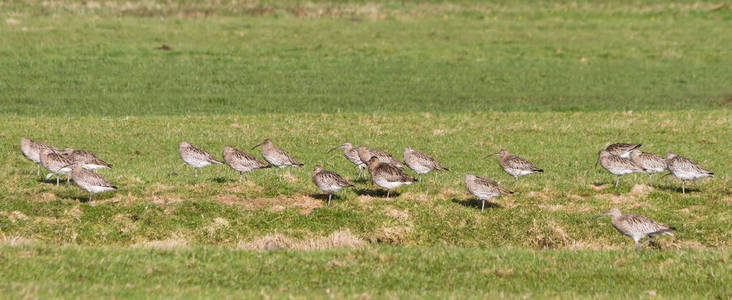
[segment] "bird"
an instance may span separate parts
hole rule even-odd
[[[606,150],[601,150],[598,154],[598,160],[595,165],[598,163],[610,173],[616,176],[616,182],[615,186],[617,187],[619,183],[620,176],[636,172],[644,172],[645,170],[630,160],[613,154]]]
[[[616,208],[611,208],[610,210],[593,218],[596,219],[603,216],[610,216],[612,224],[618,232],[632,238],[634,241],[637,249],[641,248],[640,240],[648,235],[649,241],[652,240],[652,235],[660,234],[674,236],[671,232],[677,229],[673,227],[670,227],[643,216],[630,214],[621,214],[620,210]]]
[[[630,151],[630,160],[645,170],[645,172],[649,174],[649,181],[652,177],[652,174],[657,173],[663,172],[666,168],[666,164],[665,159],[655,154],[643,152],[637,149],[635,149]]]
[[[510,154],[507,150],[503,149],[496,153],[490,154],[499,156],[499,164],[504,171],[511,176],[515,177],[516,182],[518,182],[518,177],[534,173],[539,173],[543,172],[543,169],[539,169],[529,162],[517,156]]]
[[[630,150],[631,151],[638,148],[643,144],[636,144],[620,143],[616,143],[608,146],[604,149],[606,150],[612,154],[623,158],[629,158],[630,154]]]
[[[313,170],[312,181],[320,190],[328,194],[328,206],[330,205],[332,194],[337,192],[344,188],[354,186],[337,173],[325,170],[319,165],[316,165]]]
[[[387,198],[389,198],[390,190],[394,189],[402,185],[411,185],[415,180],[414,178],[408,175],[402,170],[391,164],[382,162],[377,156],[372,156],[367,162],[368,170],[374,184],[383,188],[387,189]]]
[[[194,176],[197,177],[197,169],[205,167],[212,164],[222,164],[224,163],[215,159],[212,155],[205,151],[195,147],[186,141],[182,141],[179,145],[178,150],[180,156],[183,161],[187,164],[194,168]]]
[[[37,168],[37,175],[41,176],[40,175],[40,153],[42,149],[48,149],[58,153],[58,149],[41,142],[37,142],[23,137],[20,141],[20,149],[23,156],[32,161],[36,164]]]
[[[47,179],[56,174],[57,181],[56,179],[56,185],[59,186],[59,176],[62,174],[68,174],[73,170],[69,167],[73,162],[58,152],[53,151],[52,149],[45,148],[40,151],[40,162],[45,168],[51,172],[51,173],[46,176]],[[69,183],[69,177],[67,177],[67,186]]]
[[[404,163],[413,171],[419,174],[418,181],[421,182],[421,175],[426,174],[433,170],[445,171],[449,171],[449,169],[442,167],[436,160],[429,156],[423,153],[416,151],[410,147],[406,147],[403,154]]]
[[[682,193],[685,194],[685,181],[690,180],[694,180],[706,177],[713,177],[714,173],[703,168],[697,163],[685,157],[679,156],[673,153],[669,152],[665,155],[666,166],[670,173],[668,173],[683,181],[682,182]]]
[[[222,155],[225,163],[240,174],[239,183],[242,179],[242,173],[247,172],[258,169],[271,167],[270,165],[257,159],[249,153],[243,152],[230,146],[225,146],[223,149]]]
[[[117,187],[111,184],[95,172],[86,168],[83,163],[79,161],[74,161],[69,167],[72,169],[71,176],[76,185],[83,190],[89,193],[89,201],[91,201],[94,194],[118,189]]]
[[[391,164],[397,168],[403,168],[403,166],[398,160],[394,159],[392,155],[386,152],[380,150],[363,147],[359,147],[357,150],[359,157],[364,164],[364,165],[368,165],[368,161],[374,156],[378,158],[380,162]]]
[[[66,157],[70,159],[74,162],[78,161],[81,162],[83,167],[87,169],[94,170],[98,169],[111,168],[112,166],[106,162],[98,158],[90,152],[84,150],[68,148],[65,148],[62,154]]]
[[[252,149],[257,147],[262,146],[261,150],[261,154],[265,161],[275,167],[274,169],[276,174],[278,169],[290,166],[297,167],[305,165],[300,163],[293,158],[285,151],[275,146],[269,139],[265,139],[261,144],[255,145]]]
[[[468,191],[482,201],[481,211],[484,211],[485,201],[491,198],[504,195],[510,195],[514,193],[500,186],[497,182],[490,179],[477,177],[473,174],[465,174],[465,182],[467,191]]]
[[[363,170],[366,166],[360,158],[358,154],[358,149],[365,148],[362,146],[354,147],[350,142],[346,142],[341,145],[333,148],[327,152],[330,152],[336,149],[342,148],[344,151],[344,156],[353,164],[358,167],[359,170],[358,177],[361,178]]]

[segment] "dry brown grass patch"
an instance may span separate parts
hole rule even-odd
[[[183,194],[179,193],[167,193],[157,196],[152,196],[152,198],[150,201],[161,206],[166,204],[183,202],[185,200],[185,196]]]
[[[310,213],[314,209],[324,207],[324,201],[307,196],[298,194],[290,196],[280,196],[276,198],[240,198],[234,195],[228,194],[220,194],[213,197],[213,199],[223,204],[230,205],[239,205],[245,209],[252,210],[267,209],[273,212],[278,212],[290,208],[297,208],[299,213],[306,215]]]
[[[394,226],[392,227],[383,227],[378,229],[374,231],[368,239],[372,242],[383,243],[391,245],[400,245],[409,240],[409,237],[413,231],[412,226]]]
[[[165,249],[169,249],[187,247],[189,243],[184,239],[180,237],[180,234],[173,234],[170,238],[163,240],[155,240],[142,242],[132,245],[133,248],[146,248]]]
[[[38,243],[38,241],[33,239],[27,238],[20,236],[8,236],[4,234],[3,233],[1,237],[0,235],[0,246],[24,246],[36,244]]]
[[[566,233],[563,228],[553,221],[544,222],[540,222],[535,219],[532,220],[532,225],[528,232],[530,245],[536,248],[543,249],[548,249],[563,248],[570,245],[571,241],[569,237]]]
[[[358,248],[364,246],[366,242],[353,234],[347,229],[345,230],[337,231],[325,237],[317,237],[300,240],[293,239],[280,234],[267,235],[253,240],[249,242],[239,242],[236,249],[255,250],[268,250],[279,249],[302,250],[320,250],[336,248]]]

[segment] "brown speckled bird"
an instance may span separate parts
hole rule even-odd
[[[617,231],[633,239],[636,245],[636,249],[640,248],[639,240],[647,236],[649,237],[649,241],[652,240],[652,235],[660,234],[674,236],[670,231],[675,231],[677,228],[670,227],[643,216],[630,214],[623,214],[616,208],[609,209],[609,211],[595,217],[596,218],[603,216],[610,216],[612,225],[614,226]]]
[[[32,161],[36,164],[37,168],[37,175],[40,175],[40,165],[41,167],[40,154],[41,150],[48,149],[54,152],[58,152],[58,149],[41,142],[37,142],[26,138],[21,138],[20,143],[20,149],[23,156]]]
[[[325,170],[320,166],[316,165],[313,171],[312,182],[322,191],[328,194],[328,206],[330,205],[332,194],[336,193],[344,188],[354,186],[337,173]]]
[[[485,206],[485,201],[491,198],[500,196],[513,194],[513,192],[506,189],[502,187],[495,181],[489,179],[483,178],[478,177],[473,174],[466,174],[465,179],[466,189],[472,194],[478,198],[482,201],[481,211],[483,211]]]
[[[178,151],[181,158],[185,163],[194,168],[194,176],[197,177],[197,172],[198,168],[202,168],[212,164],[222,164],[224,163],[214,159],[212,155],[205,151],[200,149],[193,146],[189,143],[184,141],[179,144]]]
[[[111,168],[111,165],[104,161],[98,158],[90,152],[84,150],[68,148],[65,148],[62,154],[74,162],[80,162],[84,168],[92,170],[108,168]]]
[[[617,187],[619,183],[620,176],[627,174],[638,172],[644,172],[644,169],[636,164],[630,160],[613,154],[606,150],[601,150],[598,154],[598,160],[596,164],[598,163],[605,169],[612,174],[616,176],[616,182],[615,186]]]
[[[605,150],[614,155],[624,158],[629,158],[630,156],[630,151],[637,148],[641,147],[641,144],[616,143],[610,145],[605,148]]]
[[[376,156],[372,156],[367,162],[368,169],[373,183],[380,187],[387,189],[387,197],[389,199],[390,191],[402,185],[411,185],[415,180],[414,178],[408,175],[403,171],[392,164],[383,162]]]
[[[449,169],[445,168],[439,164],[436,160],[429,156],[423,153],[417,151],[410,147],[406,147],[403,154],[404,162],[410,169],[418,174],[418,181],[421,182],[421,175],[426,174],[433,170],[444,171],[449,171]]]
[[[514,155],[511,155],[508,151],[504,149],[496,153],[490,154],[499,156],[499,164],[504,171],[508,174],[514,177],[517,183],[519,177],[530,174],[543,172],[543,170],[536,167],[532,164],[524,159]]]
[[[265,161],[266,161],[273,166],[275,171],[276,175],[278,175],[278,169],[290,166],[297,167],[303,166],[303,164],[297,161],[285,151],[275,146],[269,139],[265,139],[261,144],[255,145],[252,149],[257,147],[262,146],[261,150],[261,154]]]
[[[666,155],[665,162],[666,160],[667,168],[671,174],[682,181],[682,193],[685,194],[685,181],[698,179],[706,177],[713,177],[714,173],[703,168],[697,163],[687,158],[669,152]]]
[[[344,150],[344,156],[353,164],[358,167],[359,170],[358,177],[361,178],[363,170],[366,166],[361,160],[358,154],[358,150],[365,147],[361,146],[355,147],[349,142],[346,142],[341,145],[333,148],[328,151],[329,152],[340,148]]]
[[[665,159],[655,154],[643,152],[637,149],[635,149],[630,152],[630,160],[645,170],[645,172],[649,174],[649,180],[652,178],[652,174],[657,173],[663,172],[666,168],[666,164]]]
[[[225,163],[240,174],[239,182],[241,182],[243,173],[258,169],[265,168],[269,168],[270,165],[257,159],[252,155],[248,153],[241,151],[230,146],[226,146],[223,148],[222,155]]]

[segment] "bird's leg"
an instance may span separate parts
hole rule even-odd
[[[37,167],[37,175],[40,176],[40,164],[36,163]]]
[[[419,182],[421,182],[421,175],[423,174],[419,174],[418,181]]]
[[[649,173],[649,181],[652,180],[652,173]]]
[[[70,182],[71,174],[68,174],[67,176],[67,180],[66,185],[68,186]]]
[[[239,172],[240,174],[239,182],[241,183],[242,179],[242,172]]]
[[[60,176],[56,175],[57,180],[56,185],[57,186],[59,186],[59,177]]]
[[[197,177],[197,168],[194,168],[194,177]]]
[[[481,211],[484,211],[485,204],[485,200],[482,200],[482,206]]]
[[[328,194],[328,202],[327,206],[329,206],[331,201],[332,195],[333,194]]]
[[[514,176],[515,178],[515,182],[518,183],[518,176]]]
[[[638,242],[637,239],[635,242],[636,246],[636,250],[638,250],[642,247],[641,246]]]
[[[685,180],[682,180],[682,194],[685,194]]]
[[[89,195],[90,195],[89,200],[90,203],[92,201],[93,193],[90,192]]]
[[[358,167],[359,171],[358,176],[359,180],[362,176],[362,172],[363,170],[362,166],[359,165]]]
[[[390,190],[387,190],[387,198],[389,198],[390,192]]]
[[[616,175],[616,182],[615,187],[618,187],[619,180],[620,176]]]

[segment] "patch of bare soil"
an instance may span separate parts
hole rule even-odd
[[[276,198],[240,198],[234,195],[228,194],[220,194],[213,197],[213,199],[223,204],[230,205],[239,205],[244,208],[250,210],[268,209],[269,211],[276,212],[291,208],[296,208],[300,214],[307,215],[314,209],[324,207],[324,201],[307,196],[298,194],[290,196],[280,196]]]
[[[249,242],[240,242],[237,246],[238,249],[254,250],[273,250],[280,249],[303,250],[319,250],[335,248],[358,248],[364,246],[366,242],[353,234],[348,230],[341,230],[333,233],[325,237],[316,237],[300,240],[296,240],[279,234],[267,235],[253,240]]]
[[[532,225],[529,229],[528,233],[530,240],[530,245],[539,249],[550,249],[563,248],[571,244],[571,240],[562,227],[554,221],[539,222],[536,219],[532,220]]]

